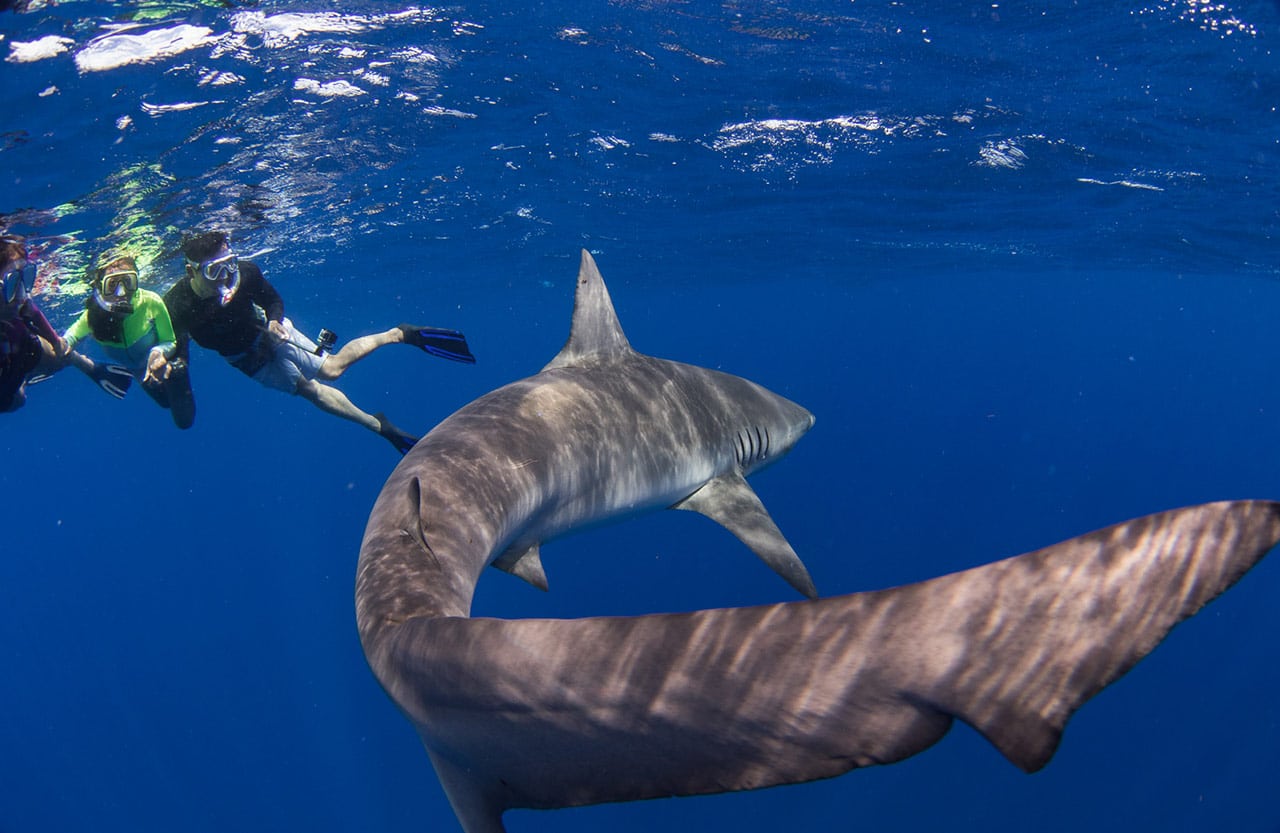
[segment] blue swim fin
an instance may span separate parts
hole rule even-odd
[[[473,365],[477,361],[470,351],[463,333],[449,329],[402,324],[398,326],[404,335],[404,343],[418,347],[429,354],[441,358]]]

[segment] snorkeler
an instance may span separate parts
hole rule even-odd
[[[79,355],[72,359],[69,349],[30,296],[35,284],[36,268],[21,237],[0,236],[0,412],[15,411],[25,405],[27,384],[47,378],[71,361],[105,391],[117,398],[123,398],[132,379],[126,369],[112,365],[99,364]]]
[[[95,271],[91,281],[92,293],[85,303],[86,309],[63,336],[70,352],[83,338],[91,337],[96,340],[108,357],[126,367],[150,397],[162,407],[169,410],[176,426],[182,430],[191,427],[195,418],[195,406],[185,357],[178,354],[177,342],[170,316],[163,300],[157,293],[139,287],[137,263],[132,256],[113,256]],[[88,360],[72,351],[67,360],[74,364]]]
[[[181,246],[186,259],[186,279],[178,282],[164,295],[180,345],[188,338],[222,355],[231,365],[267,387],[302,396],[326,412],[357,423],[387,439],[403,455],[418,439],[396,427],[382,413],[370,414],[355,406],[341,390],[324,383],[339,378],[350,366],[383,345],[405,343],[422,348],[430,354],[467,363],[475,363],[461,332],[405,325],[355,339],[331,355],[315,343],[297,331],[284,314],[283,299],[252,261],[237,259],[224,232],[214,231],[187,236]]]

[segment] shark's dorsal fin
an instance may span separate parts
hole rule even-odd
[[[526,548],[518,550],[514,548],[508,549],[492,562],[492,566],[522,579],[540,590],[547,591],[549,587],[547,578],[541,562],[539,545],[535,544]]]
[[[566,344],[553,360],[545,366],[543,370],[580,365],[586,362],[631,354],[632,350],[615,313],[609,293],[592,256],[584,249],[582,253],[570,334]]]
[[[745,544],[770,567],[801,593],[812,599],[818,595],[812,579],[801,560],[786,540],[751,487],[740,472],[734,470],[709,481],[688,497],[675,504],[671,508],[698,512],[723,526]]]

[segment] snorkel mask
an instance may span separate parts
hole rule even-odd
[[[190,267],[204,283],[204,288],[209,290],[208,296],[218,295],[221,306],[226,306],[233,298],[240,284],[240,272],[237,255],[227,252],[198,264],[190,263]]]
[[[127,268],[108,272],[95,282],[93,293],[93,301],[104,311],[113,316],[126,317],[134,311],[132,300],[138,288],[138,272]]]
[[[22,267],[13,266],[6,267],[0,278],[0,298],[6,305],[14,305],[24,303],[33,289],[37,270],[34,263],[28,262]]]

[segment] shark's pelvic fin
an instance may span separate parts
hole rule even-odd
[[[631,354],[632,349],[619,323],[608,291],[592,256],[584,249],[582,253],[569,339],[560,352],[543,370],[580,365],[587,361]]]
[[[691,495],[671,508],[695,511],[715,521],[730,531],[770,567],[801,593],[811,599],[818,598],[817,590],[804,564],[786,540],[751,487],[740,472],[734,470],[709,481]]]
[[[460,824],[465,833],[506,833],[501,817],[504,802],[499,790],[483,783],[469,776],[465,769],[459,767],[427,746],[427,751],[442,786]]]
[[[536,544],[521,550],[509,549],[502,553],[491,565],[497,568],[522,579],[538,589],[546,591],[550,588],[540,557],[540,547]]]

